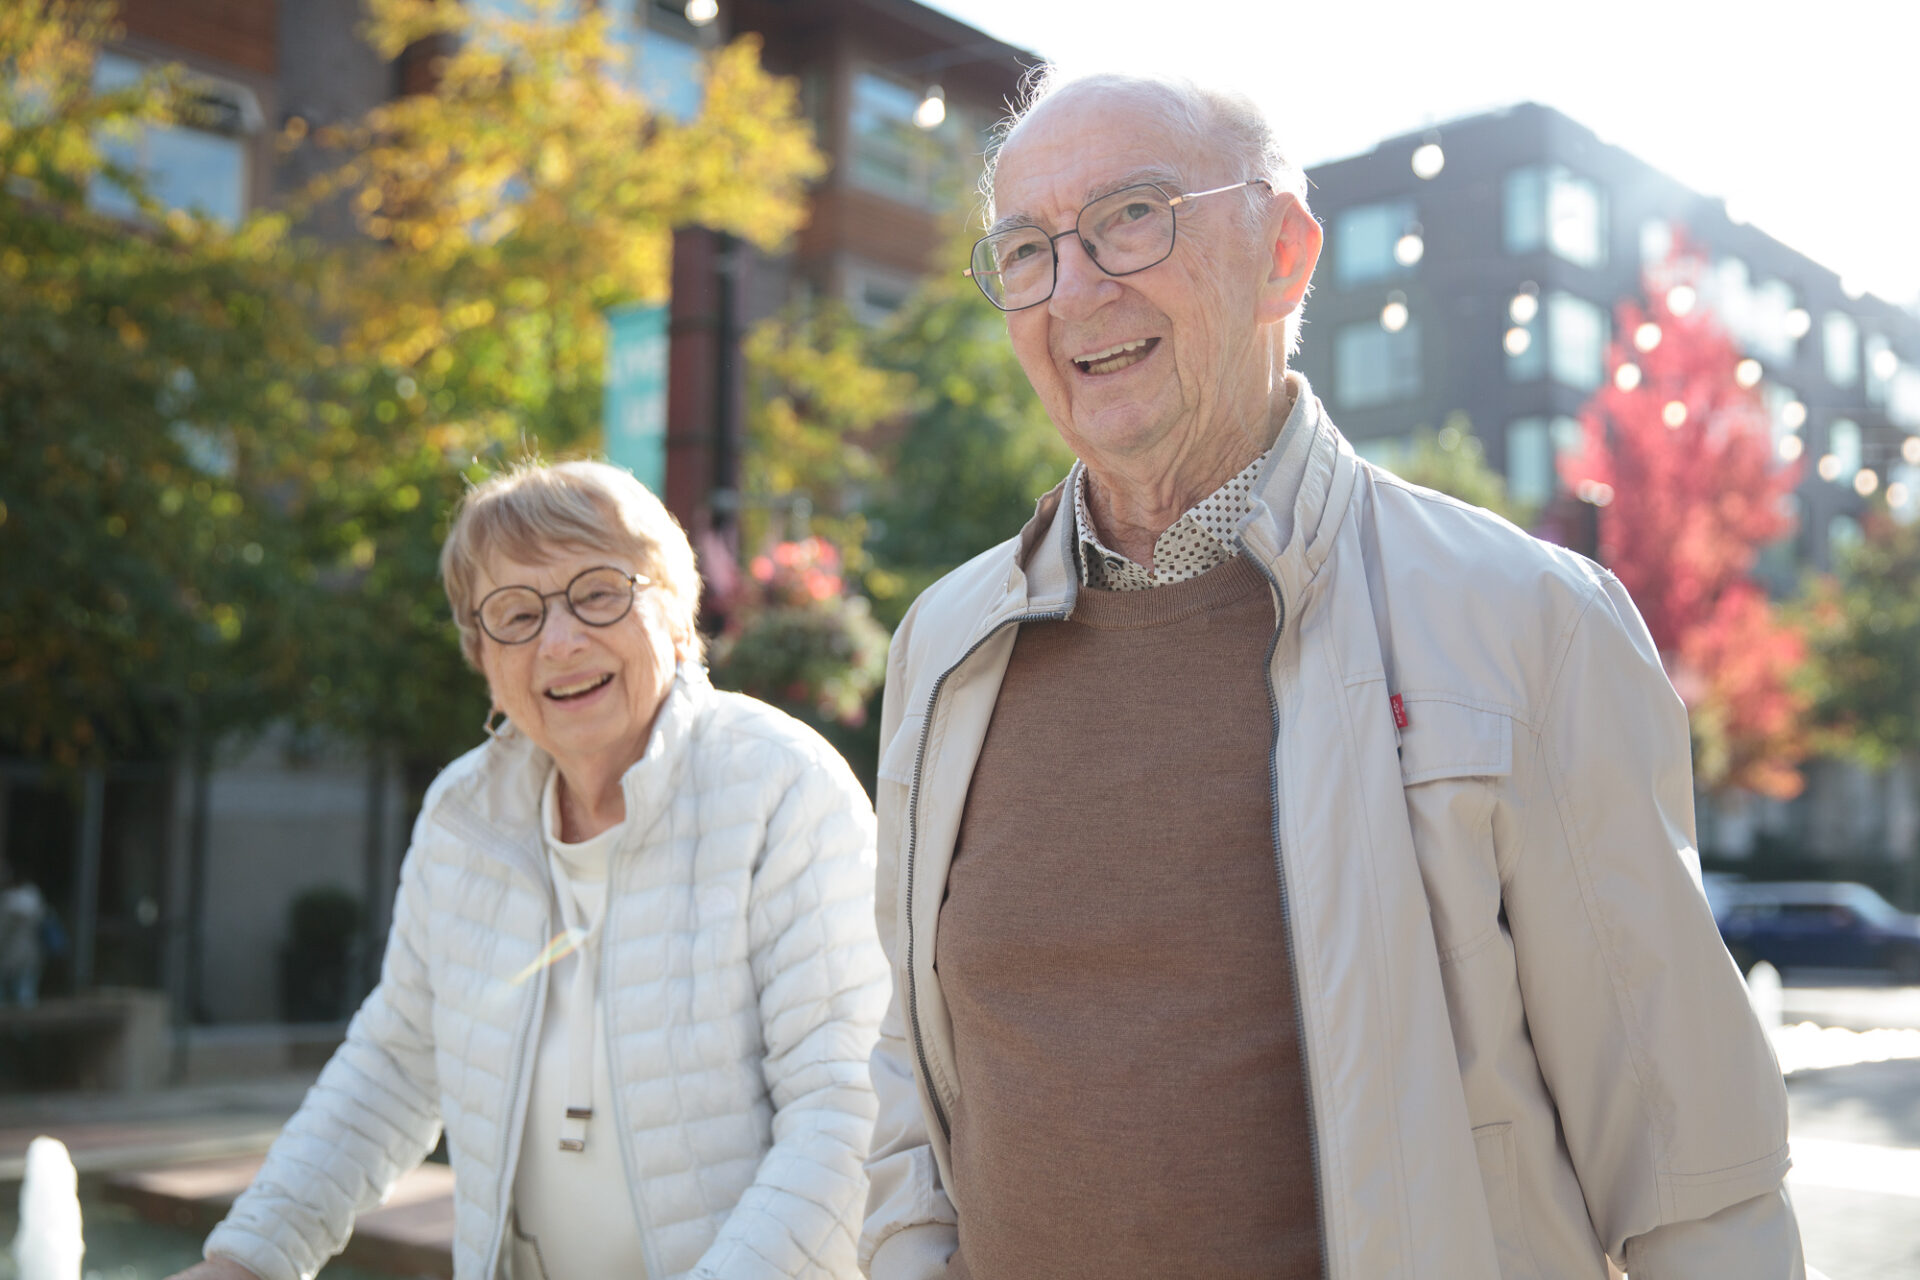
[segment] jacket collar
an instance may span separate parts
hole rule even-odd
[[[516,847],[536,856],[541,848],[540,797],[554,764],[552,757],[510,723],[482,747],[479,765],[446,796]],[[697,721],[714,693],[704,668],[695,663],[682,662],[656,717],[643,756],[626,771],[621,780],[629,819],[646,825],[666,811],[675,792]]]
[[[1242,545],[1277,573],[1284,595],[1294,599],[1307,588],[1324,564],[1346,512],[1357,477],[1357,460],[1301,373],[1290,371],[1286,375],[1295,400],[1253,492],[1250,510],[1239,526]],[[1069,612],[1077,595],[1072,502],[1067,500],[1070,476],[1041,498],[1014,545],[1015,562],[1006,578],[1002,608],[995,610],[989,626],[1003,622],[1008,613]]]

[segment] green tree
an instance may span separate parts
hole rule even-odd
[[[865,568],[867,521],[862,507],[868,488],[881,476],[878,429],[901,419],[914,385],[910,375],[875,367],[871,339],[839,306],[830,304],[773,318],[756,326],[746,339],[748,449],[744,461],[743,549],[755,553],[779,540],[802,539],[815,532],[833,542],[848,569]]]
[[[918,591],[964,560],[1014,535],[1031,515],[1035,501],[1063,478],[1074,460],[1029,384],[1011,348],[1002,315],[986,302],[972,283],[954,272],[934,275],[876,338],[874,360],[912,377],[913,386],[907,420],[885,457],[886,481],[866,508],[874,526],[870,547],[880,573],[869,575],[869,587],[883,620],[896,623]],[[964,259],[964,246],[946,255],[955,262]]]
[[[160,215],[132,175],[109,164],[103,138],[175,122],[192,109],[176,74],[161,73],[110,94],[92,91],[93,52],[110,31],[106,4],[58,3],[0,8],[0,234],[0,734],[9,749],[71,766],[109,756],[163,753],[189,720],[211,733],[253,720],[260,696],[286,675],[295,548],[272,500],[283,484],[296,397],[287,371],[304,363],[310,323],[302,292],[311,279],[287,255],[284,219],[267,215],[232,234],[187,214]],[[129,188],[149,215],[138,235],[89,211],[88,184],[108,179]]]
[[[1504,478],[1487,465],[1481,440],[1471,432],[1471,424],[1464,413],[1451,413],[1439,432],[1423,427],[1414,431],[1409,444],[1386,462],[1387,469],[1413,484],[1432,489],[1494,512],[1525,529],[1537,513],[1529,507],[1509,503]]]
[[[1809,672],[1815,698],[1814,717],[1827,733],[1821,745],[1841,750],[1872,767],[1884,768],[1909,755],[1920,755],[1920,524],[1898,525],[1881,512],[1868,521],[1867,537],[1843,553],[1834,573],[1813,579],[1799,612],[1810,628],[1810,644],[1818,660]]]
[[[717,51],[706,63],[702,112],[685,123],[655,113],[632,88],[627,56],[599,9],[568,19],[559,0],[536,0],[521,19],[425,0],[369,0],[368,41],[389,58],[427,39],[447,44],[433,92],[400,98],[314,140],[342,159],[308,194],[309,201],[344,199],[367,238],[332,254],[325,282],[345,394],[331,409],[324,447],[314,451],[314,501],[305,526],[319,557],[350,579],[355,606],[332,619],[311,712],[353,733],[435,760],[470,742],[485,705],[476,680],[462,666],[438,582],[436,556],[447,513],[464,485],[524,450],[569,454],[598,448],[608,306],[665,297],[673,227],[708,224],[770,249],[798,227],[804,214],[804,184],[823,168],[790,82],[765,74],[751,38]]]
[[[464,484],[529,446],[576,452],[596,446],[607,305],[662,295],[672,226],[700,221],[770,246],[799,224],[804,182],[821,168],[789,83],[764,74],[751,41],[720,49],[707,63],[703,112],[685,124],[653,115],[628,85],[621,51],[599,13],[564,22],[551,2],[519,22],[427,0],[370,0],[366,37],[387,56],[429,37],[446,45],[435,90],[385,104],[359,123],[310,139],[296,119],[282,144],[331,148],[337,162],[289,214],[265,212],[230,230],[189,214],[159,211],[106,157],[102,137],[183,118],[182,77],[167,72],[115,93],[94,93],[91,64],[111,32],[108,0],[0,7],[0,322],[0,729],[22,750],[60,761],[166,749],[174,726],[191,714],[210,734],[293,716],[437,761],[471,741],[484,705],[476,679],[462,669],[434,564],[447,513]],[[328,245],[292,233],[299,214],[321,200],[343,200],[366,238]],[[146,214],[137,229],[89,213],[87,185],[106,178],[128,186]]]
[[[1828,753],[1855,760],[1874,771],[1903,768],[1920,794],[1920,525],[1894,523],[1882,509],[1868,523],[1866,538],[1843,555],[1834,573],[1814,579],[1794,612],[1807,637],[1812,659],[1804,669],[1805,686],[1812,699],[1816,747]],[[1920,903],[1920,847],[1908,852],[1902,895],[1909,906]]]

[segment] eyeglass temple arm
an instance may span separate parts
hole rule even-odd
[[[1267,180],[1256,178],[1201,191],[1185,193],[1169,197],[1168,204],[1170,208],[1177,207],[1182,204],[1205,196],[1222,193],[1243,188],[1252,185],[1272,186]]]

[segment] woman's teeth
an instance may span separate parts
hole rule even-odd
[[[576,684],[551,688],[547,692],[548,697],[556,699],[567,699],[577,697],[601,687],[612,679],[612,673],[605,673],[599,676],[593,677]]]

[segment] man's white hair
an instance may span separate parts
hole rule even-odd
[[[994,187],[999,159],[1027,119],[1045,102],[1070,92],[1108,91],[1121,93],[1160,112],[1169,124],[1191,136],[1196,152],[1209,152],[1228,161],[1234,180],[1260,178],[1269,184],[1273,194],[1291,193],[1306,212],[1308,183],[1304,172],[1287,159],[1264,112],[1243,93],[1204,86],[1184,77],[1129,73],[1063,74],[1056,65],[1043,63],[1026,73],[1010,114],[993,129],[980,185],[985,225],[997,219]],[[1249,233],[1258,232],[1264,221],[1267,197],[1257,188],[1248,188],[1240,206]],[[1290,358],[1298,349],[1304,302],[1285,320],[1285,351]]]

